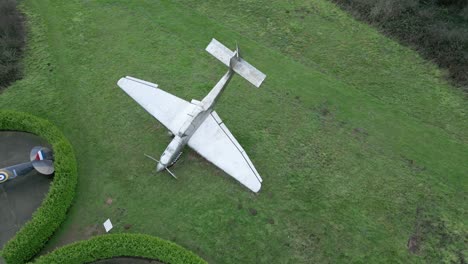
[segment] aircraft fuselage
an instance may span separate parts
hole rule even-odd
[[[157,171],[159,172],[174,164],[185,146],[191,137],[212,111],[217,101],[233,76],[234,73],[230,68],[201,102],[194,100],[191,102],[194,106],[193,110],[188,114],[181,118],[185,118],[185,121],[179,130],[161,156],[157,165]]]

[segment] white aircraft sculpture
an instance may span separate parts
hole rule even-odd
[[[241,58],[238,47],[233,52],[213,38],[205,50],[230,68],[201,102],[193,99],[190,103],[180,98],[159,89],[157,84],[152,83],[127,76],[122,78],[118,82],[118,86],[165,126],[175,136],[161,156],[159,161],[145,154],[148,157],[156,161],[157,165],[156,169],[158,172],[167,170],[173,177],[177,177],[167,168],[174,164],[180,156],[185,145],[188,145],[202,156],[227,173],[254,192],[258,192],[261,187],[262,179],[244,150],[225,125],[213,108],[234,74],[238,74],[258,88],[267,76]]]

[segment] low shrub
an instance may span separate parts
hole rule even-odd
[[[1,0],[0,3],[0,89],[7,86],[12,82],[20,78],[22,70],[21,67],[20,60],[24,46],[25,40],[25,33],[23,21],[23,17],[16,7],[16,0]]]
[[[441,67],[448,71],[448,77],[458,86],[468,94],[468,1],[464,0],[332,0],[354,16],[375,26],[389,36],[396,37],[399,41],[416,49],[427,59],[435,61]]]
[[[74,264],[88,263],[99,260],[117,257],[138,257],[158,260],[165,263],[184,264],[206,263],[205,261],[190,251],[176,244],[159,238],[141,234],[111,234],[109,235],[103,235],[95,237],[89,240],[77,242],[58,249],[47,255],[38,258],[34,263],[39,264],[61,263]]]
[[[49,142],[54,150],[55,164],[55,176],[48,193],[41,204],[32,217],[4,247],[0,254],[9,264],[24,263],[35,256],[65,219],[67,211],[71,204],[74,197],[77,180],[77,168],[74,153],[71,145],[57,127],[48,121],[29,114],[19,112],[2,110],[0,113],[0,130],[23,131],[38,135]]]

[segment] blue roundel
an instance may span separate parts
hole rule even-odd
[[[8,180],[9,176],[7,172],[3,171],[0,171],[0,183],[2,183]]]

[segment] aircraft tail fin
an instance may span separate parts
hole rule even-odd
[[[206,48],[206,51],[222,62],[229,67],[235,72],[241,76],[255,86],[259,88],[266,77],[266,75],[244,60],[242,58],[240,55],[240,50],[236,44],[236,50],[232,51],[226,47],[220,42],[213,38],[209,44]]]
[[[36,146],[31,150],[30,155],[30,160],[34,169],[35,169],[40,173],[44,175],[49,175],[53,174],[55,170],[54,167],[54,160],[53,151],[46,147]]]

